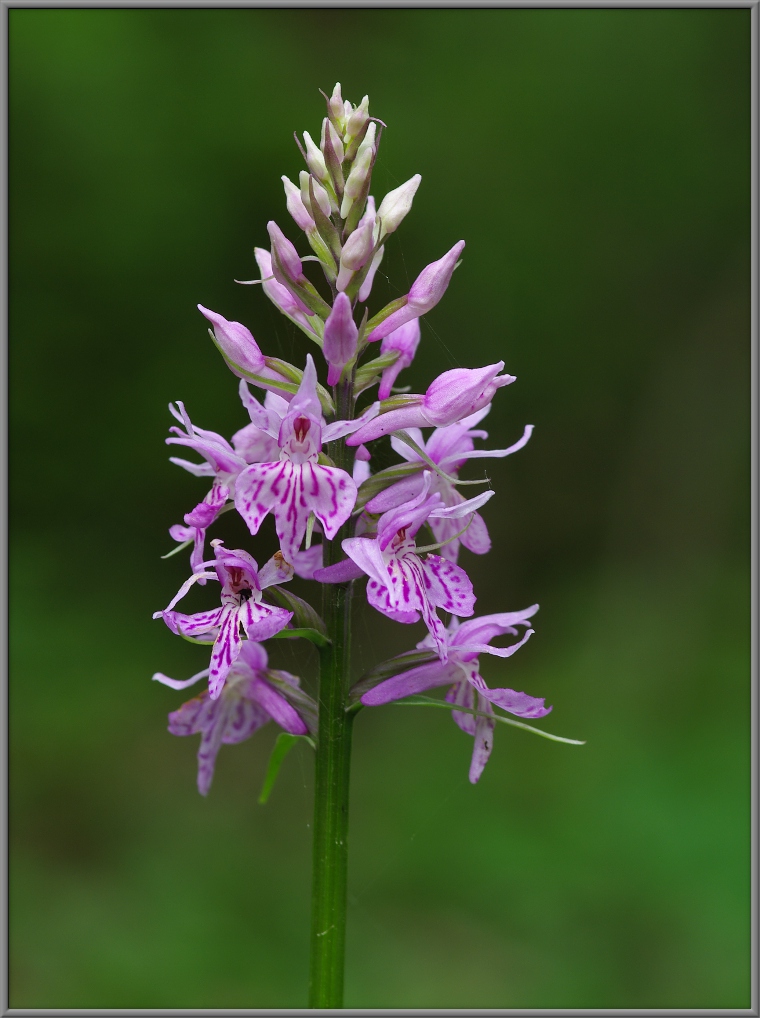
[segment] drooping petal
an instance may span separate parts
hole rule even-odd
[[[469,773],[469,779],[472,784],[477,783],[488,760],[492,751],[495,723],[494,719],[477,716],[475,720],[474,746]],[[478,700],[478,710],[491,714],[490,704],[479,695]]]
[[[458,665],[452,662],[436,661],[408,670],[381,682],[362,696],[361,703],[372,706],[384,704],[411,695],[418,694],[428,689],[448,683],[456,679],[461,673]]]
[[[221,741],[226,744],[236,744],[246,739],[270,720],[270,715],[262,705],[245,696],[239,695],[236,689],[230,698],[230,704],[226,715]]]
[[[223,734],[229,712],[230,704],[225,698],[220,701],[216,701],[216,711],[209,717],[209,722],[202,730],[201,740],[197,754],[198,764],[197,786],[200,794],[205,796],[209,790],[213,777],[217,755],[222,742]]]
[[[168,628],[175,634],[192,638],[197,638],[214,630],[221,625],[222,607],[212,610],[189,615],[174,611],[165,611],[161,613]]]
[[[258,702],[261,706],[285,731],[298,735],[305,735],[308,731],[306,724],[296,711],[281,694],[277,692],[259,676],[251,680],[249,687],[249,695]]]
[[[470,710],[473,709],[475,694],[472,686],[463,675],[458,666],[454,666],[459,680],[446,694],[445,701]],[[464,712],[455,710],[451,712],[453,719],[460,729],[471,736],[475,736],[475,716]]]
[[[413,624],[419,621],[421,615],[417,610],[403,611],[393,606],[390,599],[388,587],[370,578],[367,584],[367,598],[370,605],[394,621],[404,624]]]
[[[477,659],[464,666],[468,680],[477,691],[481,699],[489,702],[517,716],[525,718],[540,718],[551,712],[552,708],[546,707],[544,698],[533,697],[525,693],[506,688],[493,689],[488,687],[479,672]]]
[[[482,555],[488,553],[491,548],[491,542],[487,527],[483,519],[479,513],[475,512],[472,517],[471,522],[460,539],[462,545],[474,554]]]
[[[222,691],[226,678],[232,666],[240,653],[243,642],[240,635],[239,607],[232,605],[227,605],[223,608],[219,635],[214,644],[211,657],[209,677],[209,694],[212,699],[217,699]]]

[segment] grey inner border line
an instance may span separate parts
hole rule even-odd
[[[654,0],[588,0],[584,3],[573,0],[542,0],[505,2],[482,0],[477,3],[387,0],[359,3],[346,0],[322,0],[318,2],[262,3],[228,0],[220,5],[201,0],[163,0],[159,2],[65,2],[0,0],[0,54],[6,68],[0,78],[0,131],[2,139],[2,161],[0,165],[2,232],[0,251],[0,388],[7,408],[8,387],[7,372],[7,281],[8,275],[7,193],[8,11],[12,9],[193,8],[218,9],[248,8],[449,9],[751,9],[751,388],[751,575],[752,679],[751,688],[752,776],[751,806],[752,810],[751,933],[752,972],[751,1005],[749,1009],[403,1009],[8,1009],[7,748],[7,535],[7,417],[0,414],[0,489],[4,497],[0,503],[0,570],[2,574],[0,624],[0,681],[2,713],[0,767],[0,832],[4,861],[1,884],[3,921],[0,927],[0,1016],[124,1015],[211,1016],[343,1014],[372,1015],[588,1015],[758,1016],[758,879],[758,712],[758,461],[758,221],[758,64],[760,19],[757,0],[681,0],[659,3]]]

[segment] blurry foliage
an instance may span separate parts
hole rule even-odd
[[[556,707],[546,728],[589,741],[577,750],[502,729],[480,785],[466,782],[469,743],[444,714],[387,707],[360,714],[355,737],[347,1007],[739,1008],[749,1006],[749,10],[15,9],[10,11],[10,97],[11,1007],[300,1007],[306,1002],[311,760],[305,746],[292,751],[266,808],[255,804],[275,731],[223,751],[208,800],[194,790],[195,741],[168,737],[164,718],[179,696],[148,681],[153,670],[190,675],[202,654],[149,619],[185,578],[186,561],[158,559],[172,545],[166,530],[201,496],[203,484],[166,464],[167,401],[182,397],[198,425],[228,433],[246,423],[233,380],[207,337],[198,302],[248,324],[265,351],[302,360],[307,344],[257,290],[231,282],[256,276],[252,251],[274,217],[293,238],[278,177],[299,171],[292,130],[317,130],[323,110],[317,90],[340,80],[354,102],[369,92],[373,111],[387,123],[375,179],[377,196],[419,171],[424,178],[412,214],[388,247],[376,303],[403,293],[420,268],[464,236],[468,248],[443,303],[426,318],[418,360],[401,380],[417,392],[443,369],[503,360],[519,381],[498,396],[488,422],[493,446],[507,445],[529,421],[537,431],[524,453],[486,465],[498,494],[485,511],[495,550],[486,560],[464,555],[484,613],[541,602],[536,638],[509,663],[488,662],[487,680],[546,696]],[[360,606],[356,611],[356,672],[421,637]],[[272,533],[253,543],[230,513],[219,534],[264,559],[275,549]],[[314,681],[311,650],[278,644],[272,660]]]

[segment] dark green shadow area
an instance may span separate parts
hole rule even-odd
[[[312,762],[306,745],[291,751],[267,806],[256,804],[275,730],[222,751],[209,798],[195,791],[195,740],[169,737],[165,717],[183,697],[149,681],[154,670],[184,677],[204,666],[205,651],[178,640],[151,618],[185,579],[185,559],[159,560],[172,544],[166,532],[207,490],[167,462],[168,401],[183,398],[198,425],[229,434],[247,422],[231,376],[208,338],[197,302],[248,325],[266,352],[303,362],[307,344],[256,289],[232,282],[256,276],[253,245],[265,245],[271,217],[295,240],[279,178],[301,169],[293,130],[319,131],[323,90],[338,80],[355,103],[368,91],[374,112],[387,123],[374,185],[378,197],[419,171],[424,179],[411,214],[385,254],[376,303],[403,294],[419,270],[464,237],[468,247],[444,301],[425,319],[419,356],[401,381],[419,392],[438,371],[502,360],[519,381],[500,393],[487,422],[493,448],[510,444],[532,422],[535,437],[519,455],[486,464],[497,495],[484,510],[495,548],[485,559],[462,553],[483,614],[541,603],[534,639],[512,659],[484,663],[486,681],[543,696],[555,707],[544,727],[588,744],[569,748],[503,728],[480,784],[466,781],[471,743],[442,711],[385,707],[361,712],[354,733],[347,1008],[741,1008],[750,1007],[749,590],[750,10],[519,10],[11,9],[10,56],[10,1005],[15,1008],[287,1008],[306,1004]],[[422,638],[362,605],[356,617],[356,672]],[[229,513],[218,533],[264,561],[275,548],[271,525],[259,542]],[[277,643],[272,662],[312,680],[314,649]]]

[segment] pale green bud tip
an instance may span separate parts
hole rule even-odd
[[[396,230],[411,208],[414,197],[421,181],[421,174],[415,174],[411,179],[387,194],[382,201],[377,213],[378,218],[381,222],[381,228],[385,234],[390,234]]]

